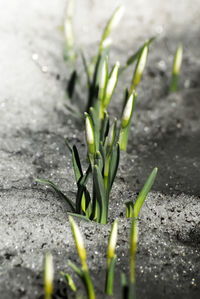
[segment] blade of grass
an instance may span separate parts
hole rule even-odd
[[[158,169],[156,168],[155,167],[149,176],[142,189],[134,205],[134,216],[137,217],[140,210],[150,190],[155,180],[157,173]]]
[[[78,183],[79,179],[83,177],[83,173],[80,160],[78,152],[77,147],[74,145],[72,149],[72,160],[74,171],[75,176],[76,180],[76,183]]]
[[[118,142],[116,145],[114,145],[111,155],[109,169],[108,181],[107,192],[107,196],[109,196],[110,191],[112,187],[114,180],[116,176],[118,167],[119,166],[120,154],[120,150]]]
[[[72,278],[69,274],[62,272],[60,272],[60,273],[65,280],[67,284],[72,290],[74,292],[78,291],[77,290],[76,286]]]
[[[81,56],[84,68],[86,74],[88,87],[91,85],[90,78],[90,76],[86,60],[85,56],[82,50],[81,51]]]
[[[72,100],[74,93],[75,88],[78,76],[77,75],[77,74],[76,70],[74,70],[71,75],[68,83],[66,92],[69,99]]]
[[[90,222],[90,219],[86,216],[80,214],[69,212],[66,213],[70,216],[72,216],[78,218],[82,220],[84,220],[88,222]]]
[[[48,186],[52,187],[58,195],[64,199],[68,204],[70,207],[73,213],[74,211],[75,213],[74,203],[62,192],[60,190],[54,183],[48,180],[45,180],[36,178],[35,181]]]

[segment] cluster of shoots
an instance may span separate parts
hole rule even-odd
[[[81,55],[87,79],[88,97],[84,115],[85,121],[85,132],[88,151],[88,166],[84,172],[80,159],[77,147],[75,145],[71,146],[66,138],[66,144],[71,153],[73,167],[77,188],[76,198],[74,202],[66,195],[52,182],[48,180],[36,179],[36,181],[52,187],[58,195],[65,199],[69,207],[68,212],[70,222],[76,247],[81,263],[80,267],[69,261],[69,265],[74,271],[84,284],[88,299],[95,299],[95,289],[89,271],[87,261],[87,254],[82,235],[77,225],[72,216],[78,217],[90,221],[95,221],[99,223],[106,224],[108,220],[108,214],[110,197],[110,193],[117,173],[120,157],[120,150],[126,151],[131,122],[133,115],[137,94],[136,90],[141,80],[147,62],[149,47],[152,42],[155,38],[154,37],[145,42],[133,55],[129,57],[123,66],[117,61],[110,71],[109,60],[109,50],[112,43],[111,34],[118,24],[123,15],[124,7],[121,6],[116,9],[106,25],[99,43],[98,52],[91,60],[88,64],[82,51]],[[135,299],[135,257],[137,249],[138,227],[138,214],[155,180],[158,168],[154,168],[144,185],[135,202],[131,201],[125,202],[126,208],[126,218],[132,218],[130,238],[130,251],[129,258],[130,263],[129,279],[123,272],[121,275],[122,299]],[[131,82],[130,87],[125,89],[125,94],[122,106],[120,125],[117,124],[117,119],[111,120],[108,112],[108,108],[115,91],[118,80],[123,71],[135,62],[136,64]],[[106,281],[105,282],[105,294],[109,296],[113,295],[115,275],[115,268],[117,257],[115,250],[116,249],[118,229],[118,223],[116,219],[112,226],[107,249]],[[64,32],[66,41],[65,46],[65,59],[71,62],[75,62],[77,56],[74,43],[73,28],[74,0],[69,0],[67,8],[66,19],[64,25]],[[51,299],[53,291],[53,263],[51,254],[48,253],[45,258],[44,275],[44,285],[45,299]],[[182,61],[182,48],[180,45],[175,54],[170,91],[177,91],[178,79]],[[78,76],[74,68],[68,84],[67,91],[69,99],[72,100]],[[77,288],[75,282],[69,274],[61,272],[62,275],[73,292],[77,293]],[[67,108],[74,112],[71,101]]]
[[[138,231],[138,222],[137,217],[140,210],[143,204],[147,194],[152,185],[156,175],[157,169],[154,169],[144,186],[133,207],[133,215],[131,216],[132,220],[131,224],[130,241],[129,266],[130,266],[129,275],[128,281],[125,273],[121,273],[121,277],[122,299],[136,299],[135,288],[135,257],[137,249]],[[82,235],[77,224],[71,216],[69,216],[69,219],[78,255],[81,263],[81,267],[79,267],[75,264],[69,261],[69,265],[76,274],[82,281],[86,291],[88,299],[96,299],[95,290],[93,282],[89,272],[87,261],[87,252],[84,244],[84,240]],[[119,221],[115,220],[112,225],[111,231],[108,243],[107,250],[107,258],[105,286],[104,290],[106,295],[111,296],[113,295],[114,291],[115,271],[115,267],[117,259],[116,249],[118,232],[118,222]],[[47,254],[45,260],[44,282],[45,288],[45,299],[50,299],[52,294],[53,288],[53,269],[52,258],[50,254]],[[75,293],[77,293],[77,288],[75,283],[72,277],[67,273],[61,272],[61,274],[65,280],[67,284],[71,289]]]
[[[95,66],[91,77],[91,64],[88,69],[83,53],[82,56],[88,80],[89,93],[88,104],[85,114],[85,131],[88,150],[88,167],[84,173],[79,156],[78,150],[75,145],[71,146],[66,139],[66,143],[71,153],[72,157],[72,161],[77,187],[77,193],[75,202],[68,198],[53,182],[47,180],[35,179],[39,182],[50,186],[62,197],[67,201],[71,215],[105,224],[107,223],[110,197],[110,193],[117,173],[120,157],[120,150],[126,151],[128,140],[131,122],[133,115],[137,94],[136,89],[141,80],[147,60],[150,43],[153,41],[153,38],[143,44],[134,55],[129,58],[124,66],[120,70],[120,63],[117,61],[109,73],[108,40],[112,31],[117,25],[123,13],[123,7],[118,7],[108,22],[103,33],[99,46],[98,54],[93,60]],[[125,89],[125,95],[122,107],[120,126],[117,125],[117,118],[111,122],[108,112],[108,107],[113,97],[120,73],[135,61],[137,61],[129,89]],[[68,21],[71,14],[72,8],[69,9],[72,5],[70,0],[68,9]]]

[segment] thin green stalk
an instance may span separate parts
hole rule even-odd
[[[135,293],[135,257],[137,249],[137,245],[138,233],[137,221],[136,218],[133,218],[131,228],[130,246],[130,277],[129,294],[129,299],[134,299],[136,298]]]
[[[115,256],[111,259],[109,267],[107,271],[106,282],[106,294],[110,296],[111,295],[113,294],[114,277],[114,273],[116,261],[116,256]]]

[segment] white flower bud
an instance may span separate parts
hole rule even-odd
[[[176,53],[174,61],[173,70],[173,74],[176,75],[179,73],[181,67],[183,54],[183,50],[181,45],[180,45],[177,50]]]
[[[91,120],[90,122],[89,116],[86,116],[86,122],[85,120],[86,128],[86,137],[88,145],[93,145],[94,143],[94,134],[91,124]]]
[[[117,240],[118,226],[117,220],[115,220],[112,227],[110,236],[108,245],[107,254],[108,261],[108,265],[109,267],[110,260],[114,257]]]
[[[124,6],[119,6],[115,11],[109,23],[109,32],[113,31],[116,28],[120,21],[124,13]]]
[[[135,95],[133,92],[128,99],[123,112],[122,119],[122,127],[124,127],[124,128],[128,125],[131,115],[132,115],[133,103],[135,96]]]
[[[77,250],[79,256],[82,264],[85,265],[86,261],[86,259],[87,255],[86,250],[84,246],[84,242],[80,231],[77,224],[76,223],[71,216],[69,216],[69,220],[72,228],[73,235],[74,237]]]
[[[106,109],[109,103],[115,88],[117,82],[119,69],[120,63],[117,61],[113,69],[107,84],[106,91],[105,100],[104,105]]]
[[[53,260],[52,255],[49,253],[47,253],[45,258],[44,275],[45,295],[46,293],[49,297],[52,294],[53,290],[53,281],[54,275]]]

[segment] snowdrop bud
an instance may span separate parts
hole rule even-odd
[[[86,264],[86,259],[87,255],[86,250],[84,246],[84,242],[80,231],[77,224],[76,223],[71,216],[69,216],[69,220],[71,225],[72,230],[75,242],[78,254],[81,261],[82,265],[87,267]]]
[[[74,8],[75,4],[74,6],[74,0],[68,0],[67,5],[67,10],[66,15],[67,13],[67,18],[71,18],[72,20],[74,13]]]
[[[45,295],[48,297],[46,298],[50,298],[51,295],[53,291],[53,280],[54,276],[53,261],[52,255],[49,253],[47,253],[45,257],[44,273],[44,277]]]
[[[179,72],[181,67],[182,62],[183,50],[181,45],[180,45],[177,50],[175,56],[173,68],[173,73],[174,75],[178,75]]]
[[[68,19],[66,19],[64,25],[64,32],[66,40],[68,44],[68,46],[73,47],[74,43],[73,34],[72,24],[70,20]]]
[[[107,252],[108,265],[109,267],[110,260],[114,257],[115,251],[117,240],[118,225],[117,220],[115,220],[112,226],[111,232],[109,240]]]
[[[110,20],[108,27],[109,31],[109,33],[115,29],[119,23],[124,13],[124,6],[119,6],[115,11],[113,15]]]
[[[106,90],[105,102],[104,103],[105,108],[107,108],[107,107],[109,103],[115,88],[117,82],[119,69],[120,63],[118,62],[117,61],[113,69],[109,78]]]
[[[133,92],[128,99],[124,109],[123,111],[122,118],[122,127],[124,128],[128,126],[126,125],[128,125],[132,115],[133,107],[135,96],[135,92]]]
[[[89,153],[93,154],[95,153],[95,149],[94,134],[92,123],[92,122],[88,114],[86,113],[85,112],[86,120],[85,118],[86,134],[86,138],[89,150]]]
[[[141,79],[142,75],[144,71],[145,66],[147,61],[148,51],[148,46],[146,45],[143,49],[141,54],[138,60],[135,71],[133,81],[132,88],[136,87],[139,83]]]

